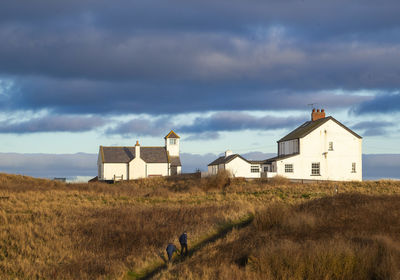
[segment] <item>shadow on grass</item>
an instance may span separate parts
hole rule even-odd
[[[208,244],[216,241],[224,237],[231,231],[236,228],[237,229],[243,228],[249,225],[253,220],[255,216],[251,214],[240,220],[239,221],[230,223],[220,227],[220,228],[216,233],[209,236],[203,239],[188,250],[188,253],[186,257],[178,256],[172,259],[171,264],[175,264],[181,262],[183,262],[186,258],[191,257],[194,253],[198,251]],[[146,268],[140,273],[128,272],[127,279],[150,279],[159,273],[163,270],[168,268],[168,263],[164,255],[160,254],[160,258],[162,258],[163,262],[150,267]]]

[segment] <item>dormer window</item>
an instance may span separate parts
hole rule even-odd
[[[169,141],[170,146],[171,145],[175,145],[177,143],[177,139],[175,138],[170,138]]]

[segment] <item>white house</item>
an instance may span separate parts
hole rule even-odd
[[[138,140],[135,146],[131,147],[112,147],[100,146],[97,165],[98,165],[98,179],[102,181],[121,180],[129,180],[141,178],[145,178],[155,176],[167,176],[181,174],[181,165],[179,153],[180,137],[172,130],[164,137],[165,141],[165,146],[157,147],[144,147],[140,146]]]
[[[262,161],[248,161],[238,155],[221,157],[208,165],[208,175],[216,174],[218,170],[225,169],[231,170],[233,176],[238,177],[252,178],[282,176],[295,180],[321,180],[344,181],[362,181],[362,137],[357,134],[332,117],[325,117],[325,111],[312,109],[311,120],[306,122],[294,130],[278,141],[278,156]],[[260,167],[257,173],[256,164]]]
[[[278,142],[278,156],[264,161],[264,166],[268,171],[291,179],[306,180],[362,181],[362,137],[332,117],[325,117],[325,111],[312,109],[311,120],[306,122],[282,138]]]
[[[216,175],[219,171],[224,170],[228,171],[232,177],[256,178],[260,178],[261,174],[261,165],[264,161],[252,161],[248,160],[237,154],[233,154],[231,150],[226,151],[224,156],[219,157],[208,165],[208,171],[206,176],[212,175]]]

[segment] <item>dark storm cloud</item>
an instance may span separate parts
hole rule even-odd
[[[3,90],[0,82],[0,108],[5,111],[46,109],[54,113],[94,114],[146,113],[155,115],[191,112],[237,110],[273,110],[304,109],[307,103],[317,103],[330,108],[344,108],[362,103],[368,107],[369,96],[348,96],[335,94],[329,91],[336,89],[351,91],[377,89],[391,93],[400,87],[400,26],[398,18],[400,7],[397,0],[385,1],[385,5],[372,0],[356,1],[321,1],[317,0],[297,1],[200,1],[107,1],[103,0],[63,1],[38,0],[32,5],[12,0],[2,4],[0,17],[0,80],[8,80],[14,85]]]
[[[121,135],[129,137],[132,135],[159,136],[172,128],[183,133],[195,134],[184,139],[189,141],[202,139],[213,140],[218,139],[221,135],[217,132],[228,131],[253,130],[269,130],[287,128],[293,127],[307,120],[302,117],[282,117],[266,116],[258,117],[246,113],[234,112],[221,112],[215,113],[207,117],[197,117],[190,125],[180,125],[169,120],[168,116],[153,119],[143,118],[138,118],[125,122],[120,122],[114,127],[106,130],[106,134],[110,135],[115,134]]]
[[[278,129],[292,127],[306,120],[303,118],[296,118],[290,117],[286,118],[282,118],[270,116],[257,117],[246,113],[230,112],[223,112],[214,114],[209,117],[197,117],[192,124],[188,126],[183,126],[179,128],[180,131],[190,133],[200,133],[208,131],[225,131],[254,130],[261,130]]]
[[[33,6],[22,2],[12,1],[3,4],[0,13],[0,22],[16,22],[29,25],[44,23],[55,23],[92,25],[113,30],[149,30],[189,30],[193,31],[216,30],[236,32],[249,26],[257,25],[284,24],[306,30],[313,33],[329,35],[346,33],[353,34],[363,32],[389,29],[398,27],[398,2],[394,0],[385,1],[385,5],[372,0],[344,1],[346,0],[328,1],[309,0],[305,1],[254,1],[250,3],[238,0],[222,1],[205,0],[200,2],[179,0],[163,1],[135,1],[123,0],[110,2],[105,0],[91,0],[81,1],[73,0],[62,2],[57,2],[49,0],[37,0]]]
[[[89,131],[99,127],[105,124],[105,120],[99,117],[66,116],[45,116],[43,117],[38,117],[23,121],[19,121],[14,119],[5,120],[0,122],[0,133],[11,133],[20,134],[27,133],[50,132],[80,132]]]
[[[288,90],[276,90],[248,84],[209,84],[196,82],[192,83],[173,83],[169,82],[161,84],[134,82],[121,82],[117,83],[100,81],[76,80],[56,80],[41,78],[26,78],[17,80],[7,91],[8,93],[0,104],[3,110],[23,109],[28,110],[35,110],[48,109],[56,112],[80,114],[85,113],[104,114],[147,113],[155,115],[208,111],[231,110],[273,110],[302,109],[306,108],[308,103],[317,103],[322,106],[333,108],[348,107],[370,99],[370,96],[347,95],[331,94],[327,92],[310,92],[302,91],[294,93]]]
[[[142,118],[138,118],[125,122],[120,122],[116,127],[107,129],[105,134],[116,134],[121,135],[125,137],[129,137],[133,134],[139,136],[159,136],[165,134],[165,131],[169,131],[173,127],[172,123],[167,120],[160,118],[153,120]]]
[[[377,95],[371,100],[366,101],[357,106],[354,111],[357,113],[362,114],[376,113],[385,114],[400,111],[400,92],[395,92],[397,93],[381,94]]]
[[[215,140],[220,138],[220,133],[213,131],[209,131],[211,132],[207,132],[197,133],[189,136],[184,139],[186,141],[194,141],[205,140],[210,141]]]
[[[396,124],[392,122],[384,121],[366,121],[355,124],[351,128],[357,130],[361,130],[365,131],[361,134],[364,136],[380,136],[389,134],[389,128],[394,127],[395,127]]]

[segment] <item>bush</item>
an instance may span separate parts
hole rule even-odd
[[[219,170],[217,174],[206,178],[205,179],[202,183],[202,188],[204,191],[213,190],[211,189],[216,190],[225,191],[228,186],[230,185],[231,181],[231,175],[229,171],[225,170]]]

